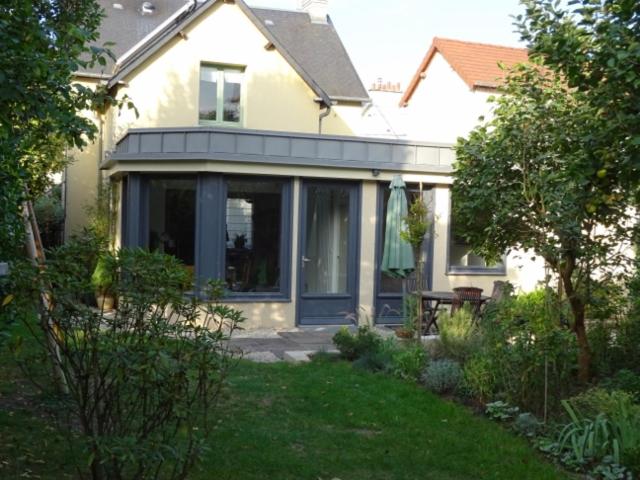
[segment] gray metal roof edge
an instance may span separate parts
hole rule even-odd
[[[216,133],[251,134],[255,135],[310,139],[347,141],[354,142],[365,142],[381,144],[400,145],[406,146],[411,145],[426,147],[443,148],[453,149],[454,145],[449,143],[423,141],[361,136],[335,135],[305,133],[267,130],[247,129],[216,127],[204,127],[171,127],[149,128],[130,128],[121,138],[116,141],[116,145],[121,143],[129,134],[144,133],[176,133],[183,132],[188,133],[209,132]]]
[[[163,30],[151,37],[139,47],[138,51],[133,53],[130,58],[126,60],[114,74],[109,81],[107,86],[110,88],[117,84],[125,76],[140,65],[172,39],[175,35],[180,27],[185,28],[206,11],[221,0],[207,0],[207,2],[199,6],[196,4],[196,8],[189,10],[182,16],[177,18]]]
[[[103,74],[90,72],[78,71],[80,70],[73,72],[72,77],[82,77],[103,80],[109,80],[112,76],[108,74]]]
[[[361,103],[372,103],[372,101],[370,97],[354,97],[336,96],[332,96],[330,97],[332,101],[342,102]]]
[[[327,106],[331,105],[331,98],[313,79],[306,71],[294,58],[284,46],[273,32],[266,27],[251,8],[242,0],[235,0],[239,7],[265,37],[272,42],[276,49],[303,79],[317,96],[318,95]]]
[[[108,88],[113,87],[125,76],[140,65],[172,39],[180,28],[185,28],[216,4],[220,0],[208,0],[208,2],[192,10],[186,15],[178,19],[166,29],[156,35],[140,46],[139,51],[133,54],[108,81]],[[295,60],[275,36],[260,20],[246,3],[242,0],[234,0],[238,6],[266,38],[273,43],[280,53],[309,86],[315,94],[322,98],[326,105],[330,105],[331,99],[327,94]]]
[[[100,164],[100,169],[109,169],[119,162],[153,162],[190,161],[197,162],[228,161],[264,165],[262,164],[274,165],[314,167],[331,167],[355,170],[407,171],[416,173],[449,174],[453,172],[453,167],[449,165],[418,165],[364,161],[350,161],[330,159],[312,159],[305,157],[291,157],[271,156],[212,152],[194,153],[165,153],[114,154]]]

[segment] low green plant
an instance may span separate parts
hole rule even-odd
[[[462,371],[459,364],[452,360],[444,359],[440,360],[431,361],[424,370],[422,377],[422,381],[426,388],[434,393],[443,394],[454,393],[462,381]]]
[[[600,412],[592,416],[586,416],[577,408],[573,401],[563,400],[562,404],[571,421],[562,427],[555,442],[549,443],[544,450],[557,456],[567,466],[575,469],[588,471],[597,469],[601,475],[626,475],[626,470],[619,466],[637,469],[638,453],[640,446],[640,416],[637,411],[629,408],[626,401],[617,399],[617,407],[608,413]],[[614,476],[604,478],[620,478]]]
[[[439,319],[439,325],[440,341],[444,355],[448,358],[455,360],[463,364],[481,348],[481,339],[477,331],[474,326],[472,313],[468,306],[465,307],[457,310],[452,316],[445,312],[440,314]]]
[[[621,369],[613,375],[604,379],[600,382],[600,386],[608,390],[617,390],[626,392],[632,396],[635,402],[640,403],[640,375],[628,369]]]
[[[346,327],[342,327],[333,337],[333,341],[343,358],[350,361],[354,361],[366,355],[370,355],[379,350],[382,344],[382,337],[366,324],[358,327],[354,334]]]
[[[101,254],[99,257],[95,268],[91,277],[91,282],[96,292],[103,294],[107,294],[112,293],[111,290],[115,280],[115,273],[111,268],[114,262],[110,262],[108,258],[110,254]]]
[[[419,344],[413,344],[402,348],[396,348],[392,355],[391,372],[394,376],[413,381],[418,381],[425,367],[427,356],[425,349]]]
[[[586,390],[575,396],[570,398],[569,403],[583,415],[589,417],[593,417],[600,413],[604,414],[609,418],[632,415],[640,415],[640,405],[634,403],[634,399],[632,395],[626,392],[619,390],[606,390],[602,388],[597,387]]]
[[[485,410],[486,415],[490,418],[494,420],[501,421],[506,421],[514,419],[519,413],[519,409],[517,406],[513,406],[503,401],[496,401],[487,404]]]
[[[491,357],[484,355],[476,355],[469,360],[464,366],[463,377],[466,390],[472,394],[479,402],[484,402],[488,399],[494,397],[497,390],[497,373],[494,368]]]
[[[531,439],[535,438],[540,432],[542,428],[543,424],[538,420],[536,416],[529,412],[525,412],[517,415],[513,423],[513,428],[518,434]]]

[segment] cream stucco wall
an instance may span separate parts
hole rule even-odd
[[[237,5],[230,3],[219,3],[184,30],[184,35],[176,37],[125,78],[118,94],[130,96],[140,115],[137,119],[133,111],[112,112],[108,149],[112,149],[116,141],[130,128],[198,126],[199,71],[202,63],[217,65],[232,65],[244,68],[244,83],[242,87],[242,121],[240,126],[244,128],[309,133],[317,133],[321,109],[315,100],[316,95],[278,51],[264,49],[268,41]],[[354,132],[349,123],[356,120],[362,108],[360,104],[334,106],[328,118],[323,121],[323,133],[350,135]]]
[[[490,105],[486,101],[491,94],[485,91],[472,90],[453,69],[440,53],[436,52],[426,72],[426,76],[419,83],[407,106],[401,109],[398,130],[406,134],[410,139],[450,143],[455,143],[457,138],[465,135],[478,124],[480,115],[490,115]]]
[[[86,207],[93,205],[96,197],[99,178],[100,148],[100,141],[91,143],[81,150],[76,148],[69,151],[68,155],[72,162],[65,168],[63,177],[64,187],[65,221],[65,238],[81,229],[87,222],[87,214]],[[99,128],[99,117],[95,112],[85,111],[81,114],[89,119]],[[75,81],[85,87],[94,88],[98,81],[85,78]]]
[[[433,265],[433,289],[439,291],[451,291],[454,287],[465,286],[470,286],[482,288],[485,294],[491,295],[494,280],[509,280],[520,291],[532,291],[544,277],[544,263],[540,257],[533,259],[534,255],[530,253],[519,251],[514,251],[507,256],[506,263],[506,275],[475,275],[447,274],[447,263],[448,245],[450,232],[449,228],[450,208],[450,189],[446,186],[437,186],[435,190],[434,260]]]

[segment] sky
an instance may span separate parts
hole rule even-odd
[[[404,88],[417,69],[434,36],[510,46],[523,46],[519,41],[519,36],[514,30],[512,15],[523,14],[523,7],[516,0],[329,0],[329,14],[354,64],[367,88],[380,76],[386,81],[399,82]],[[296,10],[299,0],[247,0],[248,5]]]

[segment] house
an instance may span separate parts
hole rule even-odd
[[[100,133],[96,142],[76,156],[64,175],[68,233],[85,223],[83,205],[91,203],[99,181],[108,180],[114,193],[113,207],[118,218],[115,236],[118,245],[150,248],[175,255],[182,260],[200,285],[208,279],[223,279],[227,288],[226,301],[244,311],[248,328],[349,323],[345,313],[362,310],[381,323],[398,322],[402,288],[400,282],[379,273],[389,181],[400,173],[414,196],[421,192],[430,209],[431,229],[424,247],[427,287],[439,290],[470,284],[490,290],[495,279],[520,279],[517,262],[487,268],[483,265],[452,266],[447,262],[450,222],[447,215],[453,156],[450,144],[357,136],[370,99],[327,13],[327,0],[301,0],[297,11],[248,7],[242,0],[102,2],[107,16],[102,27],[101,41],[114,40],[116,61],[99,70],[78,72],[75,80],[88,85],[101,84],[134,102],[139,115],[128,109],[91,113]]]
[[[527,49],[515,48],[449,39],[436,37],[400,99],[399,105],[403,112],[403,126],[408,138],[428,138],[433,141],[455,143],[459,136],[464,136],[478,124],[478,118],[490,116],[490,104],[486,103],[490,96],[496,94],[496,89],[505,75],[505,70],[501,69],[499,63],[507,68],[528,60]]]

